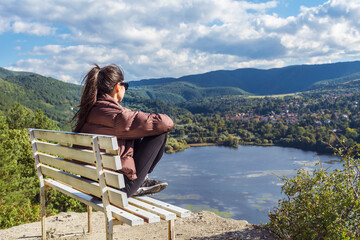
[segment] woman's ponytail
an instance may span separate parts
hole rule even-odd
[[[83,81],[84,86],[83,89],[82,96],[80,102],[79,109],[75,115],[72,120],[78,119],[75,125],[74,133],[75,132],[79,132],[86,120],[87,115],[97,100],[98,88],[98,75],[101,69],[100,68],[97,64],[94,65],[96,66],[92,68],[84,78]]]
[[[95,64],[95,68],[94,66],[85,77],[83,81],[84,82],[84,86],[82,96],[80,103],[80,106],[91,105],[95,104],[96,100],[97,100],[98,86],[98,75],[100,71],[100,67],[99,66]]]

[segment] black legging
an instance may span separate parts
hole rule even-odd
[[[122,191],[126,192],[128,197],[132,196],[136,192],[143,182],[147,174],[152,172],[157,163],[159,162],[164,152],[167,136],[167,132],[159,135],[147,137],[140,139],[135,140],[134,147],[134,157],[137,177],[138,178],[134,180],[130,180],[126,177],[124,177],[125,181],[125,188],[122,189]]]

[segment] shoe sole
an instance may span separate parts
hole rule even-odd
[[[163,183],[162,184],[158,184],[150,187],[142,187],[138,189],[139,193],[136,193],[132,196],[139,196],[148,195],[152,195],[161,191],[165,189],[168,185],[169,184]]]

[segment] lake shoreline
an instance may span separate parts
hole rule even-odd
[[[273,146],[289,148],[299,149],[299,150],[315,152],[319,155],[335,155],[329,151],[321,150],[317,150],[309,148],[302,148],[294,146],[288,146],[279,144],[269,143],[261,143],[261,144],[254,142],[241,142],[243,143],[239,143],[238,146],[260,146],[269,147]],[[165,152],[169,154],[183,151],[191,147],[199,147],[216,146],[220,146],[232,148],[236,149],[237,147],[230,146],[221,144],[213,143],[190,143],[185,146],[187,146],[186,148],[174,150],[170,152]]]
[[[197,147],[212,146],[222,146],[215,143],[191,143],[193,144],[188,144],[189,147]]]

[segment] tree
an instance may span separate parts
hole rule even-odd
[[[1,111],[0,120],[0,214],[0,228],[5,228],[20,224],[39,220],[40,205],[39,202],[39,186],[38,177],[35,171],[31,148],[27,128],[32,128],[51,129],[58,130],[56,122],[50,119],[39,110],[35,112],[19,104],[15,104],[13,108],[7,109],[6,114]],[[57,204],[59,197],[64,198],[59,192],[53,191],[47,191],[48,213],[52,214],[60,211],[77,210],[83,210],[86,208],[78,202],[68,197],[64,204],[61,205]]]
[[[27,126],[28,126],[29,128],[33,118],[33,111],[23,106],[18,103],[15,103],[14,106],[7,111],[6,121],[9,129],[18,129],[23,128]]]
[[[358,133],[356,129],[351,128],[347,127],[349,128],[346,128],[346,137],[350,138],[355,139],[358,137]]]

